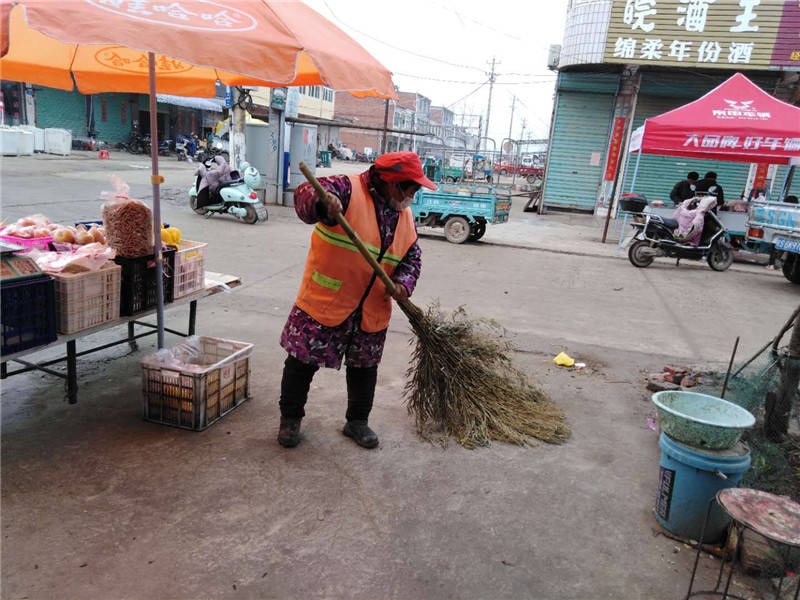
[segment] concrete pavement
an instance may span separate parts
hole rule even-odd
[[[288,452],[274,442],[283,352],[276,343],[302,274],[310,228],[298,222],[291,208],[270,206],[270,221],[252,227],[225,217],[203,218],[188,211],[183,190],[191,183],[191,166],[167,159],[164,219],[182,229],[186,238],[209,241],[207,269],[241,275],[244,286],[201,303],[198,319],[200,333],[255,342],[250,401],[202,434],[142,422],[139,359],[154,348],[150,337],[135,354],[123,346],[79,359],[81,398],[76,407],[64,404],[61,380],[31,373],[2,381],[2,598],[15,598],[679,598],[686,590],[693,557],[685,547],[654,533],[652,507],[658,475],[658,439],[645,423],[654,413],[643,385],[643,371],[676,362],[722,367],[736,335],[741,335],[740,356],[748,355],[775,333],[797,304],[797,289],[775,273],[752,267],[715,274],[704,264],[660,262],[643,271],[602,251],[589,256],[498,244],[449,244],[435,231],[422,235],[423,275],[413,300],[422,306],[437,299],[447,309],[465,305],[471,314],[498,319],[519,347],[515,362],[538,381],[566,411],[574,435],[566,445],[521,448],[500,444],[474,451],[432,446],[417,439],[401,398],[409,356],[407,323],[397,313],[390,326],[371,423],[382,438],[378,451],[363,451],[340,434],[346,404],[343,372],[322,370],[313,382],[302,446]],[[4,159],[2,165],[2,215],[10,219],[38,210],[64,222],[95,217],[112,168],[132,184],[132,194],[149,196],[144,159],[113,154],[113,161]],[[597,232],[585,219],[532,217],[525,237],[535,242],[548,235],[568,250],[577,227],[588,240]],[[590,366],[579,372],[554,367],[550,359],[562,349]],[[719,562],[703,558],[700,577],[710,583]],[[170,325],[183,326],[185,308],[167,312]],[[489,228],[485,239],[511,231],[511,224]],[[99,342],[125,334],[121,328],[92,340]]]

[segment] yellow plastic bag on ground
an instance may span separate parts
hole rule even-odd
[[[553,359],[556,365],[570,367],[574,366],[575,360],[562,351]]]

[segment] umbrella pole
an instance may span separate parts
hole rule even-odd
[[[155,259],[157,298],[157,336],[159,349],[164,348],[164,303],[162,243],[161,234],[160,185],[164,178],[158,174],[158,143],[157,116],[155,58],[154,53],[149,52],[149,104],[150,116],[152,181],[153,189],[154,250]]]

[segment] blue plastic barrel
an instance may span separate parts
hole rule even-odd
[[[668,530],[684,538],[699,540],[708,504],[719,490],[736,486],[751,464],[750,452],[741,442],[728,449],[716,451],[696,448],[677,442],[662,432],[659,443],[661,450],[659,485],[654,510],[657,520]],[[712,543],[722,540],[729,520],[723,511],[715,504],[709,517],[703,542]]]

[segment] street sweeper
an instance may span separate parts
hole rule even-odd
[[[319,183],[325,191],[326,202],[309,182],[296,187],[294,199],[296,213],[303,222],[315,225],[298,294],[281,336],[280,344],[289,353],[284,365],[279,406],[281,414],[278,441],[285,448],[297,447],[301,440],[301,424],[311,382],[319,367],[340,368],[343,359],[346,368],[347,408],[343,434],[365,448],[375,448],[380,441],[368,424],[376,385],[378,365],[381,359],[391,312],[391,299],[407,303],[420,274],[421,257],[413,215],[409,207],[419,187],[437,188],[424,174],[418,156],[410,151],[382,154],[368,170],[358,175],[319,178]],[[394,285],[390,290],[365,259],[337,220],[342,214]]]

